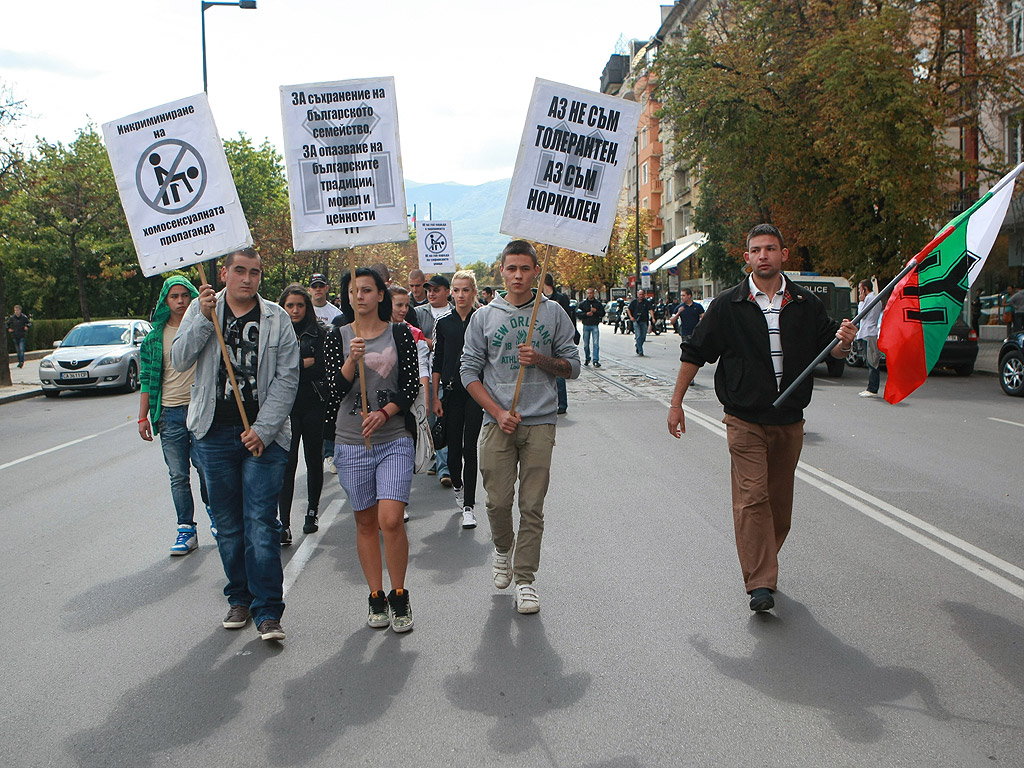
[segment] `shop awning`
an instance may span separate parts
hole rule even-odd
[[[671,255],[659,265],[656,269],[669,269],[675,267],[698,250],[707,240],[706,234],[702,233],[695,233],[684,238],[665,255]],[[655,271],[653,263],[650,271]]]

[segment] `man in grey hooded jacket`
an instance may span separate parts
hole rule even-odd
[[[559,304],[546,298],[532,287],[541,272],[534,247],[524,240],[514,240],[501,253],[501,271],[507,291],[474,313],[466,332],[460,372],[463,385],[485,411],[480,450],[480,467],[487,498],[487,511],[494,545],[493,580],[499,590],[516,581],[515,606],[519,613],[538,613],[539,599],[534,583],[544,526],[543,505],[550,478],[551,453],[554,446],[557,402],[556,377],[578,378],[581,366],[572,321]],[[513,528],[512,509],[517,475],[519,479],[519,503],[520,521],[518,537]],[[515,412],[511,410],[520,365],[526,366]],[[528,332],[535,301],[540,301],[532,338]]]

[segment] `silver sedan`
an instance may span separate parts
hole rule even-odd
[[[151,323],[141,320],[124,319],[82,323],[74,327],[63,340],[54,344],[57,349],[40,362],[39,374],[44,396],[57,398],[61,391],[100,388],[117,388],[124,392],[134,392],[139,388],[140,348],[142,341],[152,329]]]

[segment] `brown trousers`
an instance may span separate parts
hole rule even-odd
[[[513,576],[516,583],[533,583],[540,560],[540,550],[544,527],[544,500],[549,486],[551,459],[556,429],[555,424],[519,425],[512,435],[505,434],[494,422],[483,426],[480,450],[480,468],[487,497],[486,505],[494,546],[502,553],[514,548]],[[519,532],[514,531],[512,510],[517,476],[519,481]]]
[[[802,448],[804,421],[787,425],[765,425],[748,422],[727,414],[724,419],[731,459],[732,498],[736,545],[747,593],[758,588],[777,589],[778,554],[790,529],[791,522],[795,472]]]

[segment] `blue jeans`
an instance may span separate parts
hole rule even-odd
[[[557,399],[557,405],[558,409],[567,409],[567,398],[566,379],[560,377],[556,377]]]
[[[280,620],[284,610],[283,593],[283,570],[281,560],[281,527],[277,515],[277,506],[289,453],[274,441],[266,446],[260,457],[254,457],[239,440],[243,428],[213,425],[203,438],[196,442],[206,479],[213,514],[218,530],[218,548],[228,583],[224,589],[229,605],[241,605],[249,607],[257,627],[266,619]]]
[[[634,322],[634,333],[636,341],[636,349],[638,354],[643,355],[643,347],[646,337],[649,324],[648,322]]]
[[[190,464],[196,467],[199,475],[201,497],[205,505],[209,506],[208,495],[205,480],[197,455],[194,439],[186,427],[188,406],[176,406],[174,407],[162,407],[160,417],[157,424],[164,460],[169,472],[172,498],[176,512],[178,525],[195,525],[194,514],[194,500],[190,482]]]
[[[450,472],[447,461],[448,453],[448,448],[446,447],[435,451],[435,458],[434,467],[438,477],[450,476]],[[437,420],[432,411],[428,417],[428,423],[432,430]],[[444,401],[445,392],[443,384],[438,386],[440,400]]]
[[[26,349],[26,344],[27,338],[25,337],[13,339],[19,365],[23,365],[24,364]]]
[[[600,330],[598,325],[589,326],[584,324],[582,332],[582,338],[585,355],[585,360],[589,361],[592,359],[594,363],[599,363],[599,340]]]

